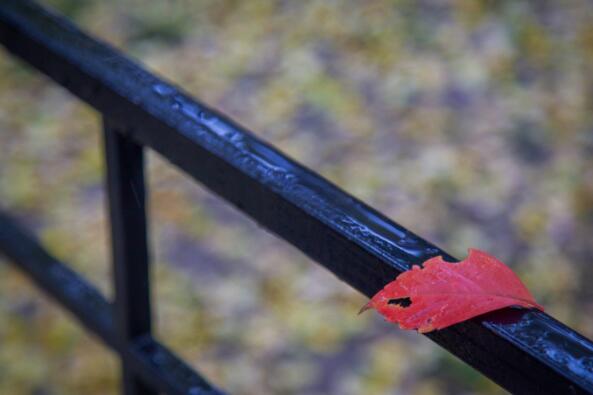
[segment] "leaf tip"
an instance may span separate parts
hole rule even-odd
[[[372,305],[372,301],[370,301],[366,304],[359,310],[358,315],[362,314],[363,313],[368,310],[373,308]]]

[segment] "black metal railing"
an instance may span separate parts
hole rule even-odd
[[[401,272],[437,254],[453,260],[450,255],[402,227],[294,161],[238,125],[200,103],[171,84],[153,75],[114,49],[82,32],[65,19],[30,1],[0,0],[0,40],[8,50],[51,78],[100,112],[104,118],[105,149],[116,297],[113,303],[106,301],[94,287],[50,255],[8,215],[0,213],[0,251],[30,276],[38,285],[68,309],[90,330],[121,355],[125,394],[216,394],[221,393],[151,336],[150,293],[144,199],[143,148],[153,149],[253,219],[299,249],[365,295],[371,296]],[[498,313],[476,318],[426,336],[510,391],[518,393],[567,394],[593,393],[593,343],[543,312],[528,310],[507,309]]]

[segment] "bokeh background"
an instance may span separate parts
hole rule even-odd
[[[221,110],[285,152],[409,228],[461,258],[471,246],[492,252],[515,270],[551,314],[587,336],[593,338],[593,117],[593,3],[585,1],[337,1],[45,0],[87,30],[118,47],[215,108]],[[377,314],[356,315],[365,298],[187,178],[152,152],[148,158],[155,311],[158,337],[217,384],[235,394],[500,394],[501,389],[421,336],[389,326]],[[104,197],[100,116],[55,85],[4,53],[0,55],[0,207],[16,214],[56,256],[70,264],[112,297]],[[0,261],[0,394],[116,394],[119,360],[5,261]]]

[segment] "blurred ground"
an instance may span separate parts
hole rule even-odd
[[[551,314],[593,338],[593,265],[593,105],[591,101],[593,48],[593,6],[590,2],[368,1],[139,1],[46,0],[87,29],[129,53],[191,93],[234,118],[286,152],[407,227],[461,258],[469,246],[487,250],[512,266]],[[293,249],[262,230],[153,154],[149,157],[151,229],[158,336],[215,383],[235,394],[498,394],[501,390],[424,338],[387,325],[375,314],[355,315],[365,299]],[[59,88],[3,53],[0,59],[0,206],[16,213],[57,256],[70,263],[110,295],[99,117]],[[119,361],[5,262],[0,262],[0,394],[115,394]]]

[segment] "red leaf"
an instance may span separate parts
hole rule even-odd
[[[410,270],[401,274],[373,297],[369,303],[362,308],[361,312],[373,307],[390,322],[398,323],[402,329],[416,329],[421,333],[444,328],[482,314],[510,306],[519,306],[527,308],[536,308],[543,311],[543,307],[537,304],[533,297],[521,281],[508,267],[492,256],[476,249],[469,249],[469,255],[464,261],[457,263],[446,262],[440,256],[429,259],[423,264],[423,268],[416,265]]]

